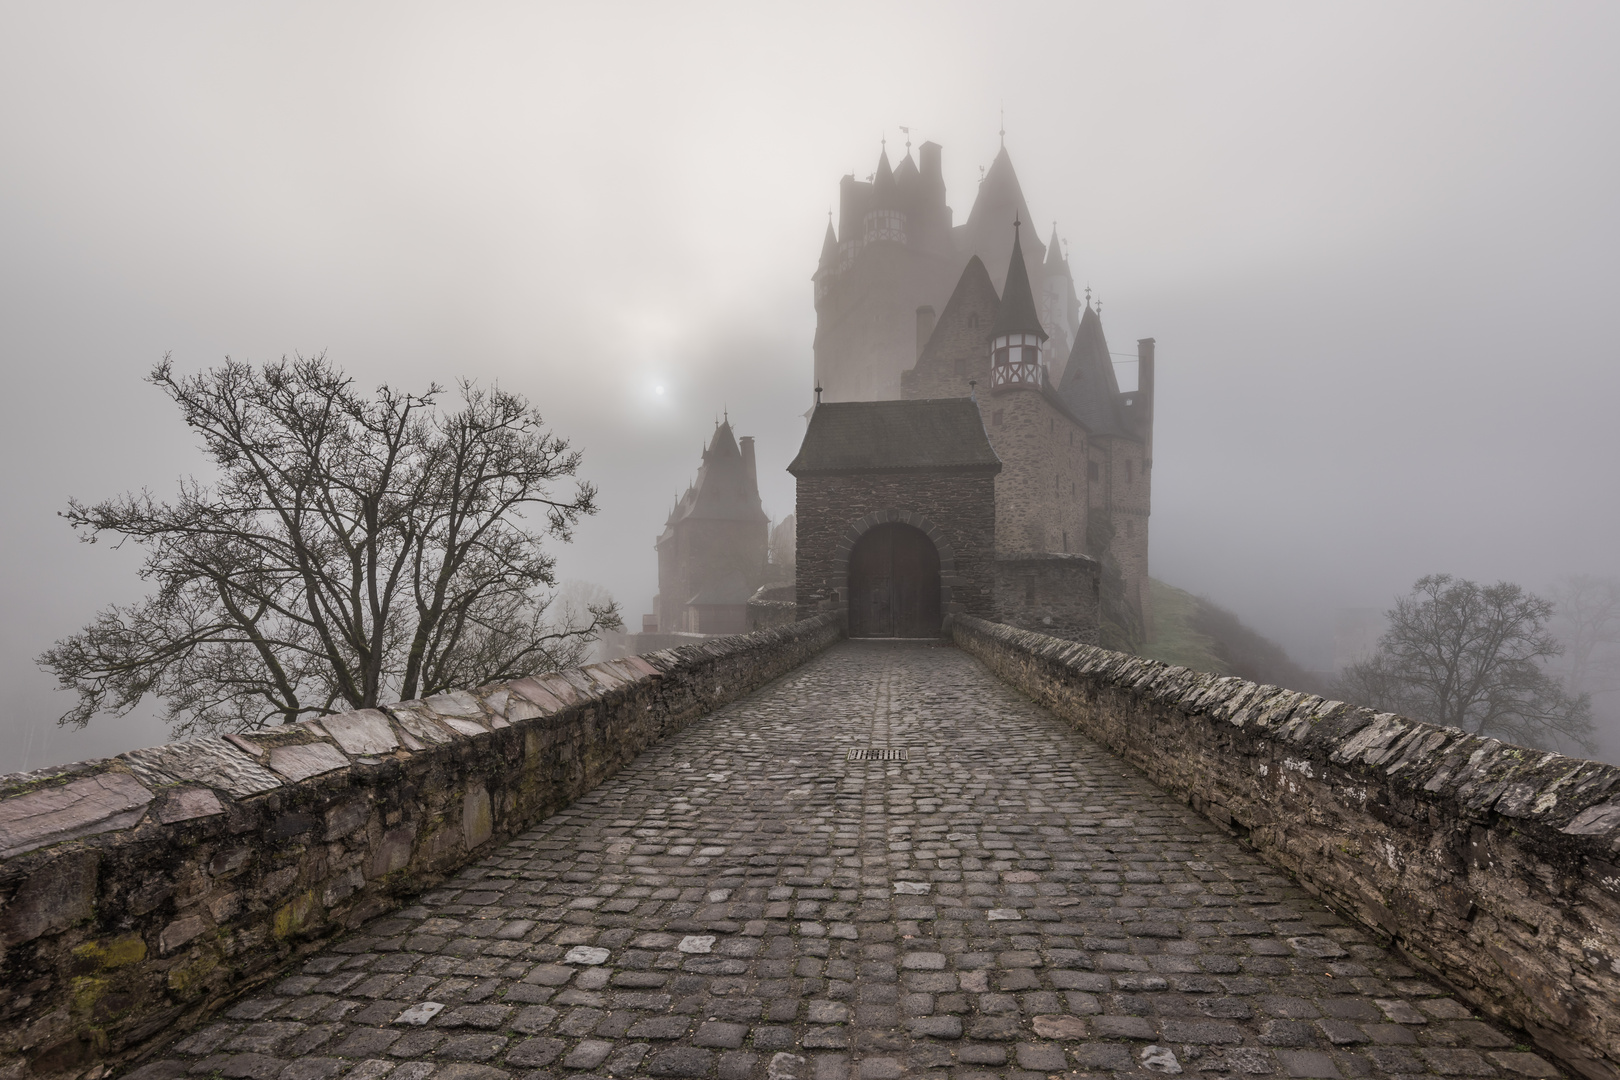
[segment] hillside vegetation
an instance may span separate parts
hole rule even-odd
[[[1145,657],[1187,667],[1305,691],[1320,692],[1319,679],[1293,661],[1279,645],[1242,623],[1237,616],[1209,600],[1154,579],[1150,579],[1154,635],[1138,652]]]

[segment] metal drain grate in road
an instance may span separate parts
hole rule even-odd
[[[846,757],[848,761],[874,760],[883,761],[909,761],[907,749],[865,748],[849,750]]]

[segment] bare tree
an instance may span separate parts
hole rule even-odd
[[[1551,628],[1564,648],[1566,686],[1571,693],[1587,693],[1595,695],[1620,691],[1620,580],[1579,573],[1562,579],[1553,590],[1556,612]]]
[[[1589,753],[1595,749],[1588,697],[1570,695],[1543,667],[1562,650],[1545,627],[1554,612],[1553,604],[1504,581],[1488,587],[1442,574],[1423,577],[1387,614],[1389,625],[1373,658],[1347,668],[1337,693],[1346,700],[1525,745],[1558,748],[1571,744]]]
[[[568,541],[578,518],[596,511],[594,486],[579,481],[566,496],[552,493],[557,482],[575,476],[582,455],[544,427],[540,414],[518,395],[461,383],[459,409],[439,409],[440,387],[415,395],[383,385],[369,398],[322,356],[256,366],[232,361],[199,375],[177,376],[166,357],[148,377],[176,403],[216,468],[217,482],[185,481],[172,504],[144,492],[90,505],[72,501],[64,515],[89,543],[106,535],[147,548],[141,576],[157,584],[154,594],[134,605],[111,607],[39,659],[78,700],[61,722],[83,724],[99,712],[125,713],[149,693],[164,699],[168,723],[179,734],[280,722],[378,704],[392,693],[406,699],[546,669],[574,657],[580,644],[621,623],[611,600],[558,621],[547,616],[555,565],[542,540]]]

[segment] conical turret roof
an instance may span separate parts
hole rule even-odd
[[[916,183],[920,180],[920,174],[917,166],[909,150],[895,169],[895,179],[897,187],[903,190]]]
[[[880,158],[873,181],[872,192],[872,207],[877,208],[885,208],[893,203],[896,193],[895,176],[884,148],[880,153]]]
[[[1010,216],[1022,221],[1029,219],[1029,212],[1021,186],[1005,146],[1002,145],[980,184],[966,224],[971,233],[998,232]]]
[[[1125,436],[1129,434],[1118,412],[1120,390],[1099,315],[1088,303],[1084,310],[1058,391],[1063,402],[1091,434],[1101,436]]]
[[[1052,228],[1051,238],[1046,251],[1044,267],[1050,270],[1065,269],[1067,260],[1063,257],[1057,232],[1055,221]]]
[[[837,238],[829,214],[829,218],[820,257],[817,268],[824,268],[828,266],[834,261],[837,250]]]
[[[1018,222],[1014,221],[1015,235],[1005,284],[992,333],[992,338],[1014,333],[1035,334],[1044,340],[1049,336],[1040,324],[1018,233]]]

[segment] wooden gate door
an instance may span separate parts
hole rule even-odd
[[[939,598],[939,556],[931,540],[919,530],[899,523],[876,526],[863,535],[852,550],[849,563],[849,632],[852,637],[931,637],[939,634],[941,621]]]

